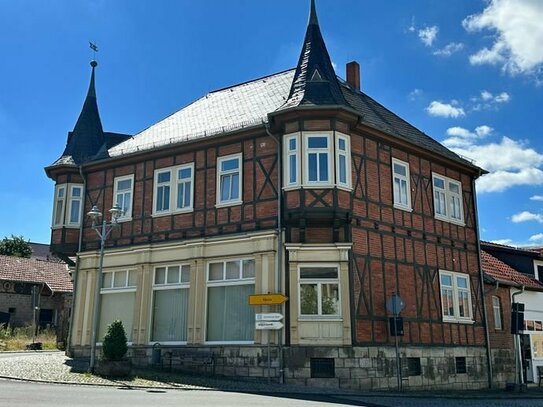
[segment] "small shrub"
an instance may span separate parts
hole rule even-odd
[[[108,330],[104,338],[102,346],[102,350],[104,359],[112,361],[117,361],[122,360],[125,356],[128,350],[127,345],[127,339],[125,331],[121,320],[117,320],[108,325]]]

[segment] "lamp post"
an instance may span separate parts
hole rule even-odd
[[[112,231],[118,224],[118,217],[122,214],[122,210],[118,204],[115,204],[109,211],[111,214],[111,220],[108,224],[104,216],[100,227],[100,218],[102,218],[102,214],[96,205],[93,206],[91,210],[87,214],[92,220],[92,229],[96,231],[100,239],[100,243],[99,266],[96,280],[92,327],[91,336],[91,351],[89,368],[92,373],[94,371],[96,358],[96,347],[99,318],[100,308],[100,294],[103,277],[103,264],[105,241]]]

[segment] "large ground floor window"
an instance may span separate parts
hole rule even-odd
[[[102,281],[101,296],[100,320],[98,332],[98,341],[102,341],[107,331],[108,326],[114,321],[118,320],[122,321],[128,341],[132,341],[133,318],[134,312],[136,288],[137,283],[135,270],[117,270],[119,271],[104,272]]]
[[[211,342],[253,342],[255,329],[255,315],[253,307],[248,304],[248,296],[255,293],[255,264],[253,259],[244,259],[240,260],[233,260],[208,263],[207,286],[207,312],[206,341]]]

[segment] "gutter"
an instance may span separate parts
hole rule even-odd
[[[478,218],[477,201],[475,181],[475,177],[473,177],[471,182],[472,186],[474,210],[474,222],[477,246],[477,252],[479,267],[480,291],[482,303],[483,322],[485,334],[485,341],[487,353],[487,363],[488,385],[491,390],[493,386],[493,371],[491,350],[489,334],[488,319],[486,307],[484,284],[484,276],[482,268],[482,262]]]

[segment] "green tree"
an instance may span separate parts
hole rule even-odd
[[[125,356],[128,350],[127,345],[127,339],[122,321],[116,320],[109,325],[107,332],[103,340],[102,349],[105,360],[118,361],[122,360]]]
[[[0,243],[0,255],[13,256],[17,257],[30,258],[32,254],[32,249],[28,241],[24,240],[23,236],[17,236],[11,235],[11,238],[5,237]]]

